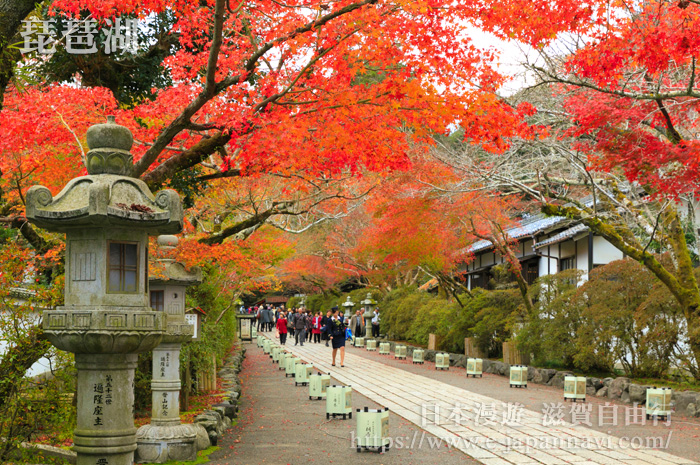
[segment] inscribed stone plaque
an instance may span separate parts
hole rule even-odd
[[[93,252],[88,252],[82,253],[74,252],[72,255],[72,281],[94,281],[96,278],[96,254]]]

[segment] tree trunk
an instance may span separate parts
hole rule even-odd
[[[700,364],[700,291],[693,271],[692,262],[685,236],[677,211],[674,207],[670,206],[661,214],[661,224],[665,231],[668,243],[675,260],[675,269],[669,269],[660,262],[652,253],[632,238],[632,232],[619,224],[615,226],[605,223],[597,217],[585,216],[583,212],[577,208],[545,204],[542,208],[543,212],[549,215],[557,215],[579,220],[597,234],[601,236],[626,255],[642,264],[650,271],[666,286],[682,307],[688,327],[688,343],[695,359],[696,363]]]
[[[13,76],[13,72],[15,65],[21,58],[21,54],[17,48],[11,47],[18,38],[18,33],[20,29],[22,21],[35,9],[35,0],[0,0],[0,109],[2,109],[5,91],[9,83]]]

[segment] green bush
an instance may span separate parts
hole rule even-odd
[[[436,334],[439,349],[462,353],[464,349],[464,337],[475,337],[483,350],[491,356],[498,357],[502,351],[501,343],[510,337],[513,324],[517,317],[522,300],[517,290],[512,289],[492,291],[478,289],[473,292],[473,299],[465,295],[458,296],[465,307],[461,307],[457,301],[420,291],[414,285],[395,289],[382,296],[378,291],[372,291],[372,297],[377,301],[381,316],[381,331],[391,339],[404,341],[424,346],[428,344],[429,334]],[[359,289],[343,295],[328,294],[308,297],[306,303],[312,302],[314,306],[321,302],[328,308],[346,301],[348,295],[355,304],[355,309],[360,307],[360,302],[366,298],[367,289]]]
[[[581,270],[569,270],[541,277],[530,287],[529,294],[534,306],[533,312],[527,314],[519,291],[495,278],[496,290],[475,289],[470,295],[459,295],[459,301],[419,291],[415,286],[397,288],[383,295],[372,292],[381,312],[382,333],[393,339],[426,346],[430,333],[436,334],[439,349],[463,354],[465,337],[474,337],[478,347],[490,358],[502,357],[502,342],[515,338],[521,351],[534,355],[534,365],[567,368],[590,372],[612,373],[619,365],[629,377],[664,377],[672,366],[681,366],[692,374],[698,371],[697,363],[688,352],[685,318],[676,301],[665,286],[645,268],[633,260],[625,259],[598,267],[589,273],[589,280],[577,287],[582,275]],[[310,308],[324,310],[345,301],[347,294],[329,293],[307,297]],[[361,289],[348,294],[357,305],[365,297],[367,290]]]
[[[546,366],[559,366],[587,371],[614,373],[616,366],[621,366],[626,375],[634,377],[663,377],[678,358],[677,349],[682,346],[684,325],[682,312],[672,295],[649,271],[634,260],[626,259],[612,262],[591,271],[588,280],[578,288],[574,285],[581,277],[573,270],[541,278],[531,289],[535,310],[527,319],[525,326],[517,335],[520,349],[535,356],[535,364]]]

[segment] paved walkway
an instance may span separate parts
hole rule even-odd
[[[459,450],[442,447],[417,446],[419,442],[434,442],[438,439],[395,414],[390,413],[391,434],[415,440],[416,446],[411,448],[397,448],[381,455],[374,452],[364,451],[358,454],[352,444],[352,435],[355,430],[355,419],[349,420],[335,419],[325,420],[325,401],[308,400],[309,387],[295,387],[293,378],[287,378],[261,349],[252,344],[247,344],[243,370],[240,374],[243,389],[238,424],[228,431],[219,443],[220,449],[210,456],[211,465],[229,465],[233,464],[260,465],[342,464],[355,465],[478,465],[477,461],[468,458]],[[352,394],[353,408],[380,408],[378,404],[356,392]],[[338,380],[332,380],[332,384],[340,384]]]
[[[352,386],[355,391],[390,409],[394,413],[450,444],[454,448],[485,465],[567,464],[590,465],[684,465],[696,462],[657,450],[633,448],[617,437],[579,425],[562,421],[555,410],[550,416],[510,404],[504,404],[498,399],[466,390],[458,387],[354,354],[352,349],[346,353],[346,368],[331,367],[330,352],[324,345],[312,344],[297,348],[291,344],[286,349],[331,375],[344,384]],[[663,447],[671,437],[659,437],[662,443],[651,443]],[[552,399],[553,405],[561,401],[561,397]],[[581,418],[585,420],[585,410],[581,410]],[[624,425],[625,417],[617,419]],[[636,440],[629,438],[637,446]]]
[[[506,378],[499,375],[485,373],[482,378],[466,378],[466,369],[452,366],[449,371],[436,371],[434,363],[414,364],[409,360],[397,360],[391,355],[384,355],[358,348],[349,347],[352,353],[371,360],[434,379],[468,391],[498,399],[502,402],[519,402],[527,409],[541,412],[554,401],[565,407],[565,420],[572,421],[571,408],[581,408],[581,404],[563,403],[563,393],[561,388],[534,383],[530,383],[526,389],[510,389]],[[621,438],[626,437],[667,437],[673,435],[664,451],[686,459],[690,462],[700,461],[700,448],[697,441],[700,436],[700,419],[687,417],[675,413],[670,424],[663,422],[644,421],[644,424],[625,424],[625,414],[633,407],[618,400],[588,396],[585,403],[591,406],[589,427],[596,430]],[[616,409],[619,417],[617,423],[622,427],[613,427],[609,418],[611,409]]]

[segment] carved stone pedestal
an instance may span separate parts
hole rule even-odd
[[[134,390],[133,392],[134,376],[138,356],[134,354],[75,354],[75,362],[78,373],[77,427],[74,433],[74,450],[77,454],[77,465],[133,465],[133,452],[136,448],[136,429],[133,422]]]

